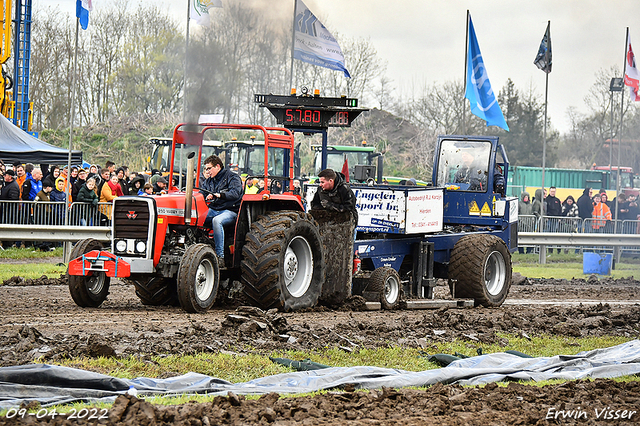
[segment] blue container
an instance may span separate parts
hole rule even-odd
[[[586,274],[611,275],[613,256],[614,255],[605,253],[599,253],[583,252],[583,273]]]

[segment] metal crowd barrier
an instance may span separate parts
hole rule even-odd
[[[618,260],[624,253],[635,256],[640,256],[640,241],[633,238],[615,238],[616,235],[640,235],[640,220],[627,220],[585,219],[570,217],[560,217],[520,215],[518,224],[519,242],[519,251],[528,253],[559,249],[587,250],[614,251]],[[595,234],[603,234],[611,237],[596,237]],[[530,233],[538,233],[541,235],[534,235]],[[593,238],[588,236],[593,234]]]
[[[532,215],[518,215],[518,232],[538,232],[540,224],[540,218]]]
[[[594,219],[592,218],[584,219],[572,217],[564,217],[544,216],[540,217],[529,215],[519,215],[518,220],[518,232],[572,233],[595,233],[618,234],[640,234],[640,220],[618,220]]]
[[[19,242],[33,242],[34,246],[45,242],[64,243],[64,257],[67,262],[71,247],[70,244],[86,238],[91,238],[108,243],[111,238],[111,220],[110,216],[112,203],[100,203],[96,206],[90,203],[70,203],[68,210],[65,202],[27,201],[0,201],[0,248]]]
[[[112,203],[99,203],[97,207],[89,203],[71,203],[66,211],[66,202],[26,201],[0,201],[0,224],[23,225],[36,225],[59,226],[63,225],[80,226],[110,226],[111,218],[109,217]]]
[[[111,220],[111,203],[101,203],[97,206],[87,203],[71,203],[67,211],[65,202],[0,201],[0,241],[64,241],[73,242],[85,238],[94,238],[104,241],[109,241]],[[587,219],[583,221],[581,218],[520,215],[518,219],[518,228],[520,248],[529,252],[551,249],[574,249],[582,250],[592,248],[610,250],[615,245],[620,251],[640,255],[640,242],[634,238],[619,239],[615,235],[640,235],[640,220],[621,220],[617,222],[598,219]],[[613,238],[595,237],[594,234],[605,234]],[[581,236],[577,234],[587,234],[594,235],[591,239],[586,235]]]

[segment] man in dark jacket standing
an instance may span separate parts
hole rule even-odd
[[[212,228],[214,234],[215,248],[218,261],[220,267],[224,267],[224,226],[235,222],[237,217],[243,193],[242,181],[239,175],[224,168],[222,161],[217,155],[211,155],[205,159],[204,164],[205,169],[204,174],[206,178],[201,185],[202,188],[209,192],[205,198],[208,204],[209,210],[203,226]]]
[[[349,185],[345,181],[343,173],[337,173],[331,169],[325,169],[318,174],[319,178],[319,188],[311,202],[311,210],[324,210],[340,212],[351,212],[353,219],[357,226],[357,218],[356,201],[355,196]]]
[[[562,217],[562,203],[559,198],[555,197],[556,191],[556,187],[549,187],[549,195],[545,199],[547,209],[546,216]],[[545,220],[545,232],[557,232],[560,223],[560,219]],[[553,249],[549,249],[549,253],[551,253]],[[558,253],[560,253],[560,249],[558,249]]]
[[[0,200],[19,200],[20,196],[20,189],[15,179],[15,173],[12,169],[5,171],[4,178],[4,184],[0,193]]]
[[[576,203],[578,207],[578,214],[583,220],[592,218],[593,205],[592,196],[592,189],[588,187],[584,189],[584,190],[582,195],[577,199]]]
[[[78,174],[76,180],[71,189],[71,199],[72,203],[77,201],[78,194],[81,188],[85,185],[87,177],[87,171],[82,168],[78,169]]]
[[[545,200],[547,204],[547,216],[562,216],[562,204],[559,198],[555,197],[556,191],[556,187],[549,187],[549,194]]]
[[[0,191],[0,201],[19,200],[20,196],[20,188],[15,180],[15,172],[12,170],[6,170],[4,174],[4,185]],[[1,223],[17,223],[17,203],[10,205],[7,203],[4,207],[4,211],[1,211]]]

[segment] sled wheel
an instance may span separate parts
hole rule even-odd
[[[71,296],[76,304],[81,307],[99,307],[104,301],[109,293],[110,279],[104,272],[94,272],[89,276],[69,275],[67,270],[68,283]],[[93,250],[99,250],[104,248],[100,241],[93,239],[84,239],[75,244],[70,254],[70,259],[75,259]]]
[[[324,266],[321,241],[317,224],[310,214],[294,211],[267,212],[251,225],[251,229],[246,238],[241,265],[242,279],[245,294],[254,304],[263,309],[277,308],[286,311],[296,310],[311,307],[316,304],[321,292],[324,275]]]
[[[218,259],[213,249],[208,244],[195,244],[187,248],[182,258],[178,272],[177,283],[177,287],[178,299],[181,307],[186,311],[192,313],[204,312],[211,308],[216,298],[219,282],[219,274]]]
[[[508,294],[511,285],[512,271],[511,256],[504,241],[494,235],[484,234],[475,234],[462,237],[453,248],[449,265],[449,278],[456,280],[455,287],[449,286],[454,289],[452,296],[456,298],[473,298],[476,306],[495,307],[502,305]]]
[[[369,280],[367,291],[374,292],[379,292],[381,305],[383,309],[390,310],[396,308],[400,300],[401,290],[401,280],[396,270],[389,267],[381,267],[374,270]]]
[[[153,276],[140,279],[130,279],[122,280],[134,286],[135,292],[142,304],[150,306],[161,306],[166,305],[173,306],[178,305],[176,280],[169,278],[157,276]]]

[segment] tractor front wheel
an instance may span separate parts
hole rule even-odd
[[[219,274],[218,259],[213,249],[208,244],[195,244],[187,248],[182,258],[178,272],[177,283],[177,287],[178,299],[181,307],[186,311],[192,313],[206,312],[214,303],[217,294],[219,283]]]
[[[75,303],[81,307],[99,307],[104,301],[109,293],[110,279],[104,272],[92,272],[92,274],[87,276],[71,275],[67,274],[70,293]],[[84,239],[75,244],[70,254],[70,259],[75,259],[93,250],[100,250],[104,248],[100,241],[93,239]]]

